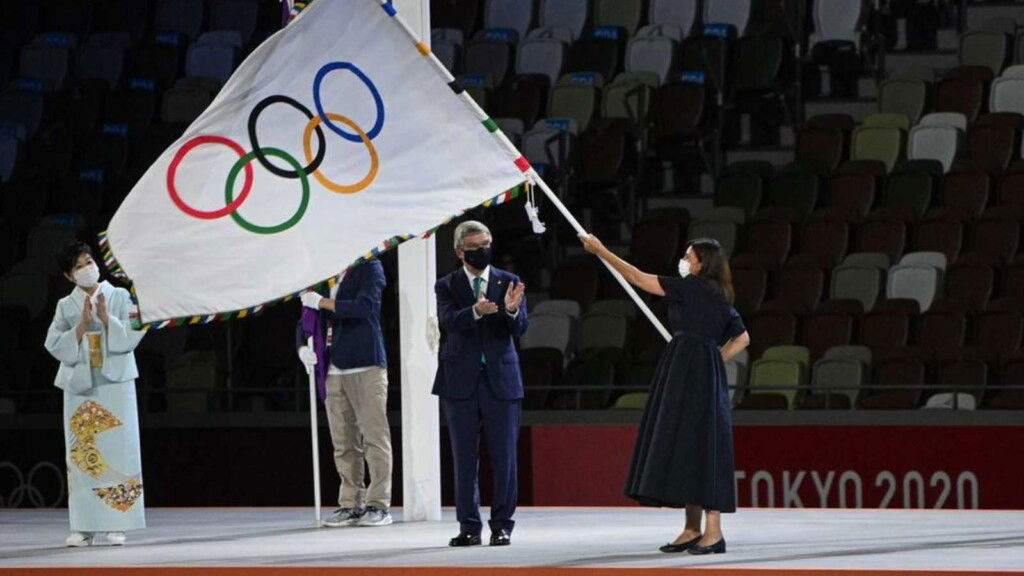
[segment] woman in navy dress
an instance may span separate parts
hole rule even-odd
[[[668,318],[673,336],[664,351],[652,382],[650,395],[642,417],[625,488],[626,495],[645,506],[686,508],[685,528],[674,540],[661,547],[662,552],[688,552],[692,554],[725,553],[726,546],[721,527],[721,513],[735,512],[734,468],[730,405],[724,364],[748,346],[749,336],[741,319],[732,304],[734,295],[728,262],[717,241],[709,239],[691,240],[679,265],[679,276],[666,277],[645,273],[613,254],[595,237],[584,234],[581,238],[585,248],[608,262],[633,285],[647,292],[667,299]],[[702,514],[706,521],[702,533]]]

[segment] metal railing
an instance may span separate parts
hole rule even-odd
[[[913,384],[901,385],[868,383],[856,385],[736,385],[727,386],[732,394],[731,404],[734,409],[739,407],[745,397],[764,393],[773,394],[794,392],[794,400],[786,410],[800,409],[800,402],[803,398],[819,396],[825,400],[822,409],[833,409],[834,397],[838,395],[850,397],[849,392],[854,392],[858,402],[851,399],[849,409],[861,409],[857,406],[860,399],[870,397],[876,392],[920,392],[922,396],[929,391],[952,394],[952,410],[962,410],[960,399],[961,394],[980,398],[985,395],[1015,390],[1024,391],[1024,384],[990,386],[974,384]],[[576,398],[570,409],[588,409],[591,397],[605,395],[612,398],[633,392],[650,392],[650,386],[618,386],[604,387],[581,385],[572,386],[562,385],[546,386],[527,386],[526,392],[528,399],[531,393],[546,393],[550,395],[572,395]],[[919,399],[910,409],[920,409],[926,407]],[[617,409],[608,402],[597,409]],[[977,407],[982,408],[978,402]]]
[[[843,409],[866,411],[871,408],[859,408],[860,401],[873,396],[877,392],[919,392],[905,409],[922,409],[927,392],[951,394],[951,405],[941,407],[954,410],[985,409],[981,401],[983,397],[1008,391],[1024,391],[1024,384],[990,386],[974,384],[913,384],[901,385],[868,383],[856,385],[730,385],[731,407],[741,410],[744,398],[757,395],[793,393],[792,402],[788,398],[786,410]],[[180,387],[168,388],[139,385],[136,390],[141,413],[194,413],[221,414],[258,412],[286,414],[309,412],[308,388],[304,377],[300,385],[276,387]],[[628,408],[614,407],[614,401],[625,394],[651,392],[648,385],[595,386],[591,385],[552,385],[548,386],[526,386],[525,391],[524,410],[622,410]],[[0,399],[9,399],[22,408],[16,410],[16,414],[50,414],[60,412],[62,393],[54,388],[41,389],[9,389],[0,391]],[[978,400],[974,408],[961,406],[961,395],[970,395]],[[803,406],[805,398],[822,398],[822,405]],[[388,395],[396,399],[400,397],[399,386],[390,386]],[[850,398],[849,406],[836,404],[839,396]]]

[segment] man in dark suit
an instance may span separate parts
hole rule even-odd
[[[381,261],[372,259],[351,268],[331,290],[330,297],[325,298],[314,292],[306,292],[301,297],[303,306],[319,311],[327,342],[326,357],[320,358],[306,344],[301,323],[296,332],[300,358],[310,369],[320,362],[328,362],[325,406],[334,449],[335,466],[341,479],[338,509],[323,522],[328,526],[383,526],[391,524],[392,451],[387,411],[387,362],[381,322],[381,299],[386,280]],[[371,475],[368,489],[364,480],[367,466]]]
[[[513,339],[524,335],[528,324],[523,285],[515,275],[490,266],[492,236],[485,225],[468,220],[457,227],[455,233],[455,253],[464,265],[435,283],[439,323],[445,335],[433,391],[439,397],[446,416],[454,459],[456,504],[460,533],[448,543],[452,546],[480,545],[482,525],[479,510],[478,475],[480,430],[483,429],[493,468],[494,485],[490,519],[490,545],[497,546],[510,544],[517,498],[517,446],[523,390],[518,357]]]

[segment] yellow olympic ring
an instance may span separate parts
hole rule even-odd
[[[371,184],[375,178],[379,167],[379,159],[373,142],[363,130],[353,121],[339,114],[329,113],[325,115],[331,120],[343,123],[356,132],[370,154],[371,165],[367,174],[362,180],[350,185],[338,184],[330,180],[318,169],[311,173],[321,185],[334,192],[342,194],[349,194],[359,192]],[[322,121],[321,116],[314,116],[308,123],[304,131],[303,140],[304,153],[307,163],[312,162],[314,157],[311,149],[313,132]]]

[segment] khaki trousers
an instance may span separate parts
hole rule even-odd
[[[360,508],[371,506],[386,510],[390,509],[391,497],[392,457],[390,432],[386,409],[387,393],[387,373],[385,368],[375,367],[359,373],[343,375],[328,375],[326,382],[327,392],[326,409],[334,450],[335,465],[341,480],[338,503],[341,508]],[[365,472],[368,465],[370,478],[369,487],[366,486]]]

